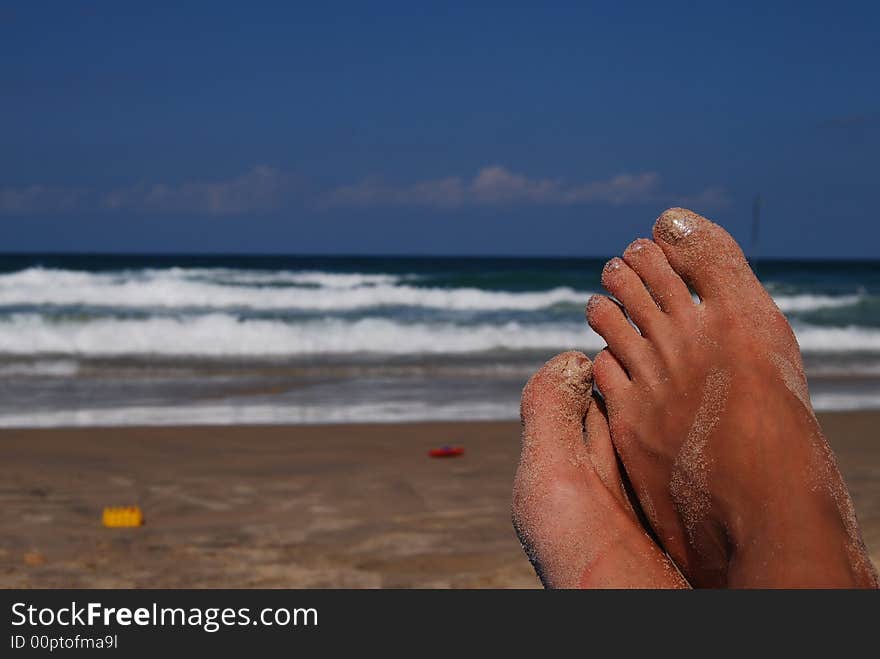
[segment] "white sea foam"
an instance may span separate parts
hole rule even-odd
[[[0,427],[9,428],[42,427],[158,426],[179,425],[252,425],[405,422],[409,421],[476,420],[512,420],[518,415],[518,401],[463,401],[455,403],[437,403],[433,401],[376,401],[341,405],[333,404],[286,404],[282,405],[260,404],[245,404],[157,406],[130,406],[106,408],[84,408],[72,410],[49,410],[10,414],[0,414]]]
[[[566,286],[526,292],[418,286],[427,283],[425,275],[329,272],[317,270],[248,270],[228,268],[159,268],[99,273],[32,268],[0,276],[0,356],[0,375],[27,393],[43,384],[33,378],[70,378],[77,388],[91,380],[77,375],[101,371],[101,362],[77,360],[90,357],[138,357],[255,359],[369,353],[392,356],[473,354],[491,351],[534,351],[546,354],[571,348],[594,354],[605,342],[588,328],[576,310],[549,309],[558,305],[582,306],[591,292]],[[426,419],[515,419],[519,384],[508,391],[476,396],[456,390],[454,396],[439,400],[428,390],[393,394],[373,389],[360,400],[350,396],[342,406],[335,391],[329,398],[292,396],[282,401],[234,399],[204,404],[185,398],[167,406],[140,405],[140,400],[106,401],[51,390],[52,403],[35,396],[32,408],[12,403],[0,417],[0,426],[37,426],[153,424],[386,422]],[[807,292],[774,295],[781,309],[789,314],[814,378],[813,403],[819,410],[880,408],[880,392],[871,391],[868,379],[880,369],[880,327],[841,324],[857,317],[856,307],[862,304],[869,315],[878,299],[865,293],[834,296]],[[477,375],[486,376],[489,361],[515,381],[528,358],[508,362],[503,354],[473,359]],[[838,327],[806,323],[804,314],[823,309],[844,310]],[[857,375],[864,379],[850,387],[840,385],[838,376]],[[49,306],[92,307],[101,310],[48,310]]]
[[[0,377],[5,376],[38,376],[61,377],[70,377],[76,375],[79,371],[79,364],[75,361],[66,359],[64,360],[44,360],[33,362],[25,362],[4,364],[0,365]]]
[[[266,271],[223,268],[202,268],[196,269],[173,268],[169,269],[153,269],[142,271],[149,276],[155,278],[167,277],[205,281],[220,281],[227,283],[242,285],[272,285],[285,284],[331,288],[352,288],[385,284],[393,284],[403,281],[414,281],[418,279],[417,275],[396,275],[380,273],[345,273],[318,271]]]
[[[521,350],[579,346],[586,349],[599,349],[603,341],[580,323],[528,325],[512,322],[502,324],[458,325],[450,323],[419,323],[407,324],[387,319],[364,319],[353,321],[326,319],[291,324],[268,320],[239,320],[227,314],[208,314],[184,318],[106,319],[78,322],[53,323],[36,314],[13,314],[0,323],[0,353],[19,355],[37,355],[44,354],[98,356],[123,355],[183,355],[223,357],[365,353],[408,354],[468,353],[498,349]]]
[[[521,292],[498,291],[475,288],[434,288],[413,286],[417,276],[376,273],[341,273],[318,271],[257,271],[217,268],[194,269],[174,268],[95,273],[34,267],[0,276],[0,306],[45,305],[126,308],[197,308],[209,310],[237,309],[341,311],[393,306],[451,310],[455,311],[538,310],[561,304],[583,305],[592,292],[563,286],[541,291]],[[857,304],[866,297],[859,294],[837,296],[806,294],[780,295],[775,298],[783,312],[799,313],[829,308],[843,308]]]
[[[70,355],[77,356],[148,355],[232,357],[372,353],[399,355],[416,354],[470,353],[502,349],[511,350],[561,349],[575,347],[586,350],[599,350],[604,344],[601,338],[579,322],[525,324],[517,322],[472,324],[468,325],[445,322],[408,323],[384,318],[352,320],[329,318],[291,323],[273,320],[241,320],[229,314],[217,313],[180,317],[153,317],[145,319],[110,318],[81,321],[53,322],[38,314],[22,313],[8,315],[0,324],[0,354],[21,355]],[[795,329],[802,350],[809,353],[880,352],[880,329],[861,327],[822,327],[796,324]]]
[[[812,394],[811,397],[813,406],[816,411],[834,411],[871,410],[880,409],[880,391],[873,392],[823,392]]]
[[[836,296],[805,294],[797,294],[795,295],[777,295],[773,298],[783,313],[791,313],[812,311],[833,308],[841,308],[856,305],[866,297],[858,294]]]
[[[396,279],[389,275],[375,275],[307,272],[284,274],[286,283],[312,284],[312,287],[290,287],[232,285],[210,280],[181,269],[142,271],[133,274],[119,273],[90,273],[33,268],[0,277],[0,306],[51,305],[127,308],[176,308],[340,311],[393,306],[461,310],[537,310],[562,303],[584,304],[591,293],[563,287],[537,292],[516,292],[492,291],[475,288],[425,288],[395,283]]]
[[[880,329],[858,326],[834,327],[821,327],[794,322],[793,327],[802,351],[810,353],[840,353],[863,352],[875,353],[880,351]]]

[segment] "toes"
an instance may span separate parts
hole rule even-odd
[[[585,428],[587,439],[587,451],[595,471],[606,488],[621,504],[625,509],[633,510],[624,488],[617,457],[612,441],[607,415],[601,402],[594,399],[588,410],[585,421]]]
[[[607,297],[599,295],[593,295],[589,300],[586,311],[587,320],[591,328],[604,338],[610,349],[633,377],[643,376],[648,374],[646,367],[651,359],[650,347],[646,341],[629,322],[618,305]]]
[[[523,392],[521,410],[524,450],[528,450],[531,459],[538,458],[543,465],[565,465],[565,470],[575,464],[586,464],[585,458],[589,459],[601,481],[610,492],[617,494],[621,492],[621,480],[606,414],[601,403],[593,399],[591,392],[592,382],[592,365],[587,357],[578,352],[567,352],[551,359],[530,379]]]
[[[543,463],[555,463],[561,461],[570,461],[572,457],[586,456],[583,438],[584,419],[591,402],[592,374],[592,365],[589,359],[581,353],[572,351],[560,354],[550,360],[529,380],[523,391],[521,403],[521,418],[523,426],[523,451],[540,452]]]
[[[623,304],[627,313],[643,334],[651,337],[652,330],[656,332],[659,323],[663,322],[664,317],[660,309],[654,301],[639,276],[621,258],[614,258],[607,263],[602,273],[602,285]]]
[[[673,269],[689,282],[702,300],[726,295],[732,287],[753,286],[757,281],[750,269],[739,246],[727,231],[709,220],[689,210],[681,208],[672,208],[663,212],[655,223],[653,233],[656,242],[664,252]]]
[[[591,518],[584,509],[593,501],[589,496],[592,487],[584,478],[591,473],[589,456],[584,438],[584,418],[591,403],[592,370],[590,360],[578,352],[566,352],[551,359],[531,378],[523,390],[521,412],[523,427],[521,456],[514,483],[512,513],[514,527],[526,553],[545,587],[577,587],[584,557],[589,547]]]
[[[694,304],[689,289],[682,279],[673,269],[662,250],[653,241],[645,239],[638,239],[629,245],[623,254],[623,258],[627,265],[641,278],[657,305],[664,311],[668,313],[679,313],[693,308]]]
[[[603,397],[607,406],[614,409],[625,399],[632,384],[623,367],[614,355],[608,350],[604,350],[596,356],[593,366],[593,372],[596,385]]]
[[[591,396],[592,370],[590,361],[581,353],[569,352],[553,358],[536,373],[524,389],[521,412],[523,423],[523,450],[513,489],[512,517],[515,530],[530,561],[545,586],[566,588],[581,587],[682,587],[686,586],[669,561],[647,535],[629,506],[622,507],[621,501],[625,496],[611,442],[607,419]],[[585,425],[588,439],[584,441]]]

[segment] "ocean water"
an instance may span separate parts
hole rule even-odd
[[[519,390],[533,370],[558,351],[574,348],[593,354],[605,345],[583,322],[584,303],[597,286],[604,259],[260,257],[252,256],[0,255],[0,426],[159,424],[292,423],[517,418]],[[817,409],[880,409],[880,262],[798,262],[760,261],[755,270],[795,328],[805,359]]]

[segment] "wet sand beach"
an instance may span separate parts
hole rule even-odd
[[[304,426],[150,427],[0,430],[0,585],[6,587],[538,587],[538,583],[516,540],[509,519],[510,491],[519,451],[519,425],[513,422],[428,423]],[[880,561],[880,412],[836,412],[819,415],[851,490],[872,560]],[[103,506],[136,504],[143,508],[147,524],[137,529],[104,529],[100,523]],[[445,444],[463,445],[467,452],[459,459],[429,459],[427,450]]]

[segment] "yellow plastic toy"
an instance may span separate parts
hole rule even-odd
[[[144,517],[141,509],[137,506],[129,506],[127,507],[108,507],[103,510],[103,515],[102,519],[104,527],[111,528],[126,528],[139,527],[144,524]]]

